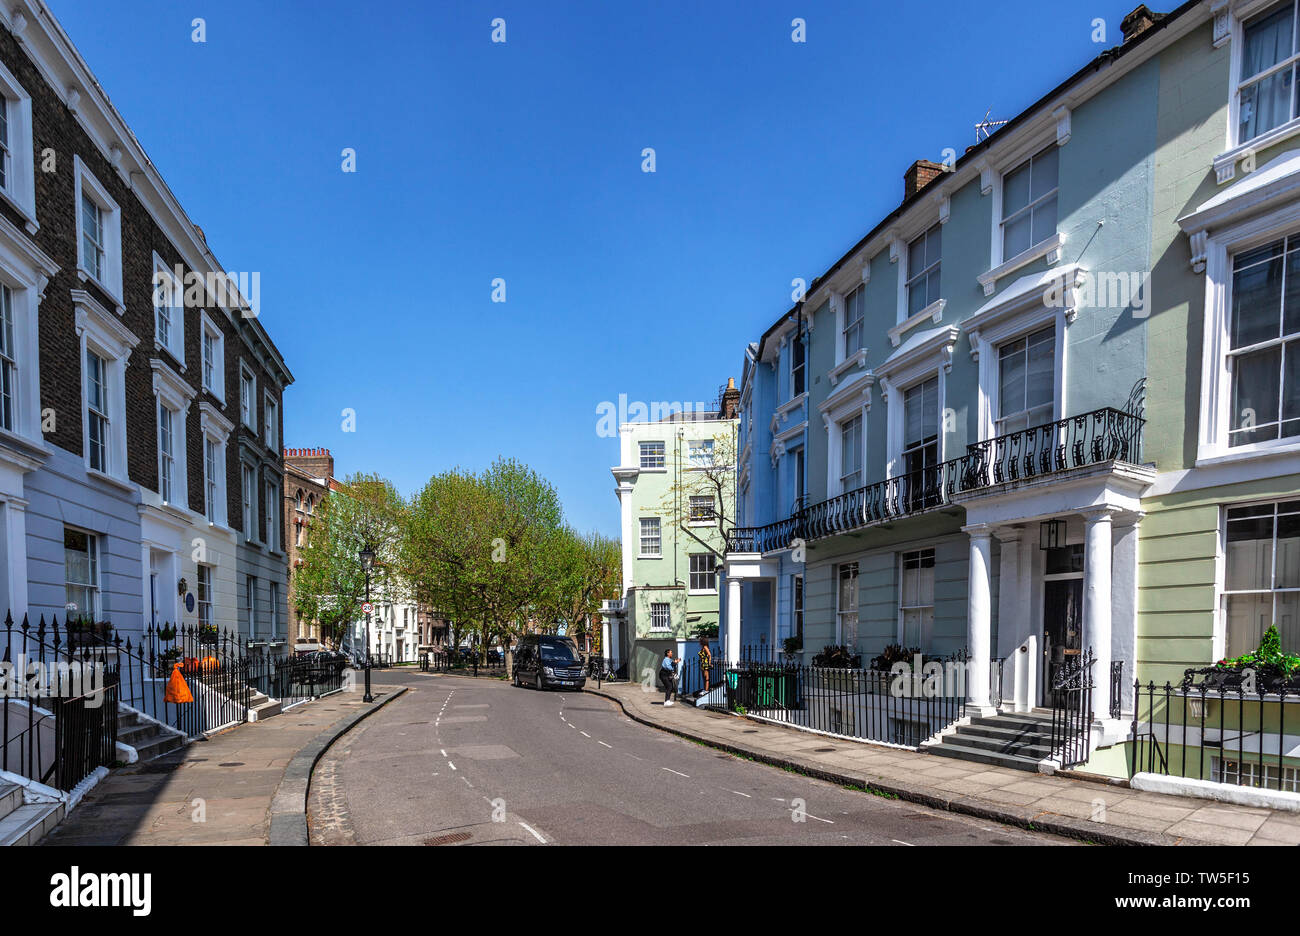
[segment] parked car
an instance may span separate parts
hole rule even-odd
[[[586,679],[580,653],[576,644],[572,639],[558,636],[533,634],[522,636],[515,652],[513,679],[515,686],[529,685],[537,689],[556,687],[581,689],[585,684]]]

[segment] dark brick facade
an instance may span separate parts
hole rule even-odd
[[[117,303],[91,282],[78,278],[74,156],[79,158],[120,207],[123,324],[141,340],[127,361],[125,387],[128,479],[144,487],[158,491],[157,415],[150,360],[157,357],[179,372],[179,365],[166,350],[156,350],[153,293],[154,252],[172,269],[182,264],[180,253],[54,91],[8,30],[0,27],[0,59],[32,98],[36,212],[39,229],[31,239],[59,265],[60,271],[48,284],[39,314],[41,408],[54,410],[55,429],[45,435],[47,441],[75,454],[83,454],[80,349],[71,292],[83,288],[111,311]],[[209,316],[223,332],[225,356],[225,404],[201,389],[201,308],[184,308],[184,372],[178,375],[197,391],[185,421],[189,508],[200,515],[204,511],[203,454],[199,404],[207,400],[237,427],[228,441],[226,460],[229,526],[239,530],[243,525],[239,447],[241,436],[249,435],[240,421],[239,378],[241,360],[251,368],[257,379],[256,413],[260,437],[263,393],[268,388],[275,398],[279,423],[275,448],[268,448],[260,438],[244,440],[257,450],[267,476],[277,479],[282,467],[279,444],[283,437],[282,391],[287,377],[272,372],[259,357],[279,358],[274,349],[257,354],[245,342],[246,335],[259,345],[265,338],[249,321],[231,322],[223,310],[209,307]],[[22,230],[27,220],[1,199],[0,212]],[[43,171],[46,150],[54,152],[54,171]],[[265,522],[261,522],[257,538],[265,540]]]

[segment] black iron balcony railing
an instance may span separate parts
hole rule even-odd
[[[734,527],[727,536],[727,552],[763,552],[790,547],[795,539],[811,541],[927,512],[952,504],[962,495],[999,485],[1017,485],[1060,473],[1113,461],[1140,464],[1144,419],[1141,412],[1145,377],[1135,385],[1123,409],[1107,407],[970,444],[964,455],[920,470],[881,480],[798,510],[785,519],[761,527]]]

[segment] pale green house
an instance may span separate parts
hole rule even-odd
[[[623,566],[623,599],[607,605],[604,615],[609,629],[608,656],[628,665],[629,678],[641,680],[647,667],[653,672],[666,648],[689,662],[697,655],[699,630],[715,634],[719,619],[719,574],[725,547],[724,524],[734,520],[734,478],[736,419],[723,417],[723,412],[733,412],[738,391],[723,392],[723,411],[678,410],[651,421],[624,422],[619,428],[620,463],[611,469],[620,505]]]

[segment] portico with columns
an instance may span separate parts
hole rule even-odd
[[[1052,679],[1062,666],[1091,652],[1093,725],[1105,735],[1113,733],[1111,661],[1123,663],[1118,710],[1130,712],[1136,645],[1138,528],[1142,515],[1139,499],[1154,477],[1153,469],[1113,461],[1022,485],[990,487],[956,499],[967,512],[963,530],[970,538],[967,643],[970,665],[967,680],[968,713],[975,715],[993,715],[997,691],[991,682],[998,672],[992,664],[1002,660],[1002,710],[1022,712],[1052,703]],[[997,581],[997,608],[992,600]]]

